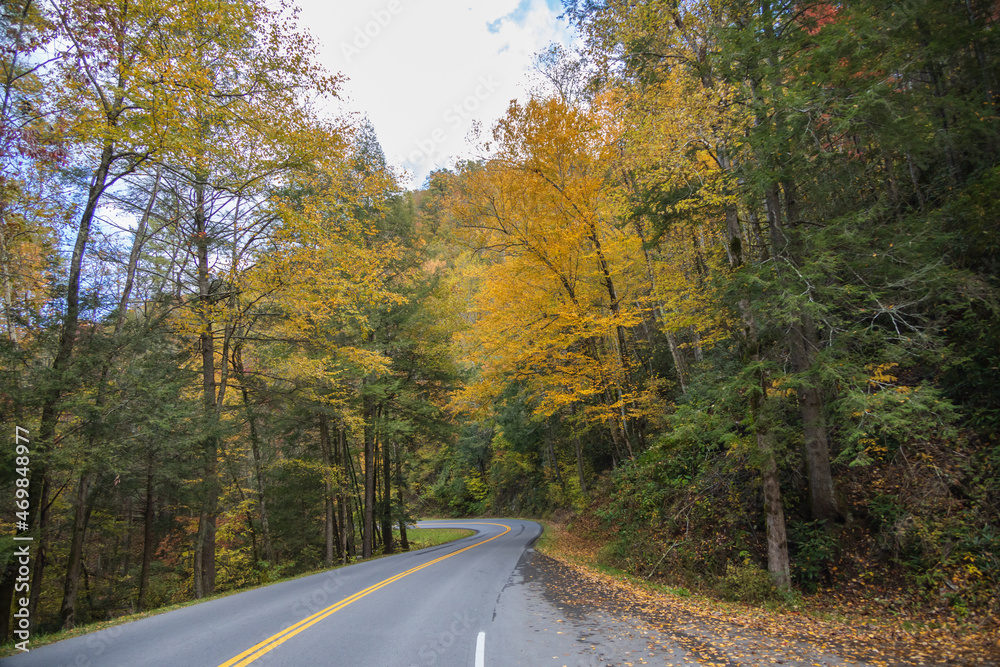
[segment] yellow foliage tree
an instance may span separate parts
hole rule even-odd
[[[513,103],[495,129],[496,155],[482,165],[470,165],[461,173],[450,209],[466,242],[477,251],[480,261],[471,275],[480,286],[474,298],[475,320],[460,341],[481,372],[478,381],[466,389],[458,402],[472,408],[492,402],[509,382],[521,382],[536,400],[536,413],[546,416],[577,405],[590,426],[607,425],[619,452],[631,456],[633,440],[641,442],[642,434],[636,425],[639,390],[633,378],[635,341],[630,330],[642,323],[648,307],[644,291],[640,241],[616,225],[606,187],[618,136],[612,107],[600,101],[587,110],[574,108],[561,101],[534,99],[523,105]]]

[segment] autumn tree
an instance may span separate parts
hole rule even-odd
[[[482,363],[483,378],[479,385],[486,393],[470,402],[481,405],[511,380],[524,379],[540,399],[539,410],[547,414],[576,403],[590,415],[591,424],[606,428],[622,458],[630,458],[645,440],[636,401],[643,390],[636,369],[635,342],[630,330],[641,322],[647,305],[636,281],[640,274],[637,241],[613,226],[606,189],[607,161],[615,147],[606,125],[614,120],[609,108],[575,109],[555,100],[533,100],[524,105],[513,104],[493,134],[500,151],[492,161],[468,167],[451,212],[466,231],[467,243],[484,257],[481,270],[482,290],[477,300],[478,317],[469,333],[482,347],[471,350]]]

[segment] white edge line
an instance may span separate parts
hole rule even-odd
[[[478,635],[477,641],[475,663],[475,667],[484,667],[485,663],[485,632],[481,631]]]

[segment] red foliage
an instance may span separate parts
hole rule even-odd
[[[807,8],[803,11],[799,19],[805,30],[811,35],[815,35],[821,30],[824,25],[834,22],[840,10],[838,5],[831,3],[818,3]]]

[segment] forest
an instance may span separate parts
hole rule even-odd
[[[564,14],[583,38],[579,52],[555,46],[537,56],[535,87],[479,136],[478,157],[432,173],[420,190],[406,190],[366,118],[330,112],[345,82],[318,64],[317,47],[289,1],[11,0],[2,5],[0,152],[0,416],[0,640],[11,640],[17,598],[27,597],[34,630],[48,632],[222,593],[408,548],[407,525],[427,516],[559,517],[598,547],[603,563],[686,590],[754,602],[868,583],[899,586],[914,603],[996,626],[1000,613],[1000,6],[995,0],[850,0],[843,2],[696,0],[564,0]],[[16,550],[31,536],[30,582],[20,578]]]

